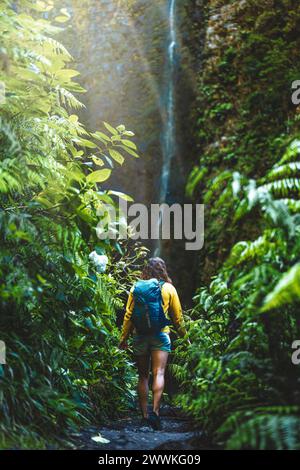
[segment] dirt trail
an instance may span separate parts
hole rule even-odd
[[[76,438],[76,449],[93,450],[151,450],[155,449],[174,450],[183,450],[206,449],[210,447],[204,442],[202,433],[196,429],[191,422],[172,409],[169,408],[162,411],[162,415],[163,431],[155,431],[148,427],[141,427],[140,422],[140,417],[133,412],[133,415],[112,422],[108,425],[98,427],[94,426],[86,429]],[[92,437],[99,435],[110,442],[104,443],[99,443],[92,440]]]

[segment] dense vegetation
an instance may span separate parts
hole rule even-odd
[[[193,345],[187,350],[182,346],[177,355],[177,364],[172,368],[184,386],[178,402],[203,425],[210,438],[228,448],[300,448],[299,432],[299,366],[292,364],[292,343],[300,337],[299,315],[299,266],[300,244],[299,192],[300,188],[299,169],[298,110],[291,102],[291,82],[300,75],[300,64],[296,57],[300,46],[299,37],[296,33],[300,18],[299,3],[291,1],[273,2],[207,1],[205,5],[206,37],[202,58],[202,67],[198,76],[199,88],[197,107],[193,111],[197,121],[195,128],[201,156],[199,165],[192,173],[187,186],[188,193],[207,204],[206,245],[200,260],[200,278],[209,287],[201,287],[196,295],[190,330]]]
[[[193,122],[200,155],[199,163],[192,172],[187,187],[188,193],[207,204],[209,216],[206,233],[206,248],[202,255],[203,269],[202,279],[205,283],[223,262],[234,243],[249,234],[249,229],[253,235],[259,234],[253,224],[240,224],[238,228],[232,222],[234,210],[233,205],[217,200],[231,177],[232,171],[238,171],[247,176],[260,179],[280,158],[287,144],[299,128],[298,110],[291,102],[291,83],[298,79],[300,71],[298,56],[300,41],[297,32],[300,14],[298,1],[288,0],[280,2],[251,0],[246,2],[239,0],[232,1],[212,0],[203,1],[195,0],[190,7],[191,12],[200,10],[202,14],[199,21],[194,24],[194,34],[198,42],[191,45],[193,56],[197,55],[197,49],[202,50],[197,77],[197,103],[193,111]]]
[[[78,73],[67,65],[71,60],[69,53],[54,37],[62,30],[58,25],[66,19],[66,11],[61,11],[53,24],[45,19],[43,2],[19,1],[17,9],[12,9],[9,1],[1,0],[0,27],[1,48],[0,65],[0,81],[5,84],[5,100],[1,105],[0,138],[1,157],[0,162],[0,235],[1,239],[0,260],[0,324],[1,340],[6,342],[7,365],[1,366],[0,413],[1,447],[43,447],[54,438],[65,438],[69,431],[95,418],[99,420],[117,414],[130,404],[133,394],[132,387],[134,376],[130,363],[118,348],[118,331],[115,324],[116,309],[122,304],[122,296],[131,280],[124,270],[144,254],[138,250],[134,258],[116,242],[98,240],[96,232],[97,221],[96,211],[105,203],[113,204],[116,197],[113,191],[102,191],[100,184],[109,178],[114,164],[122,164],[126,155],[130,158],[135,154],[135,144],[130,140],[133,134],[122,125],[115,129],[106,124],[106,132],[89,133],[80,122],[74,111],[82,106],[74,94],[84,91],[73,79]],[[109,259],[108,274],[104,273],[106,259],[97,268],[88,257],[93,250]]]

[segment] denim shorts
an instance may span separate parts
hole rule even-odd
[[[160,351],[171,352],[171,342],[169,334],[164,332],[160,332],[152,335],[135,335],[133,338],[133,348],[135,355],[145,355],[151,353],[151,351]]]

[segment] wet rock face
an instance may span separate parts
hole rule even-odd
[[[158,0],[151,2],[143,0],[114,2],[107,0],[65,0],[68,4],[71,12],[72,30],[63,36],[75,59],[75,65],[81,71],[80,82],[88,92],[80,97],[86,106],[85,110],[81,111],[81,119],[91,129],[100,129],[104,120],[116,125],[123,123],[136,134],[135,141],[139,149],[140,160],[128,156],[124,165],[115,169],[109,182],[110,187],[132,195],[136,202],[148,205],[158,202],[163,158],[162,151],[167,115],[165,105],[166,84],[170,78],[166,75],[167,65],[170,20],[168,16],[169,4],[166,0]],[[176,144],[177,150],[170,166],[169,185],[166,201],[171,204],[175,202],[183,203],[186,179],[193,163],[192,134],[190,122],[190,108],[194,99],[193,88],[194,84],[188,40],[190,36],[189,17],[186,9],[187,2],[176,2],[176,22],[178,37],[178,43],[176,48],[177,72],[174,77]],[[173,254],[168,247],[173,245],[167,242],[164,256],[172,262]],[[176,248],[176,259],[185,254],[184,250]]]
[[[276,139],[291,133],[290,123],[295,115],[295,109],[291,102],[291,77],[299,75],[299,59],[296,54],[299,49],[299,36],[297,32],[300,14],[299,3],[289,0],[278,2],[271,0],[191,0],[191,13],[193,17],[193,29],[192,34],[195,39],[195,45],[190,47],[199,64],[196,75],[197,100],[194,105],[195,139],[197,144],[199,179],[195,187],[194,197],[198,201],[206,200],[205,246],[200,255],[201,282],[209,283],[211,278],[226,258],[231,247],[238,241],[256,236],[255,226],[245,221],[240,226],[240,230],[231,230],[230,202],[219,204],[218,199],[227,182],[219,179],[219,188],[214,192],[215,202],[210,196],[210,190],[216,178],[226,171],[237,171],[252,178],[261,178],[274,163],[278,155],[274,151]]]
[[[92,129],[100,128],[103,119],[115,125],[123,123],[136,133],[136,141],[142,158],[138,160],[128,159],[123,169],[117,168],[112,177],[118,189],[127,191],[133,195],[138,202],[155,202],[157,197],[162,159],[163,122],[166,118],[164,103],[165,82],[169,79],[165,74],[166,68],[169,27],[168,9],[166,0],[151,2],[140,0],[131,2],[119,2],[119,7],[107,0],[68,0],[71,12],[73,29],[64,37],[75,59],[75,64],[81,72],[80,81],[88,92],[80,97],[86,106],[86,110],[81,112],[83,121]],[[186,99],[192,86],[188,81],[188,64],[186,60],[185,40],[187,24],[184,17],[185,13],[182,2],[177,2],[176,11],[178,27],[179,42],[176,54],[181,63],[175,85],[176,100],[180,102],[176,110],[177,118],[176,127],[178,142],[181,146],[171,178],[184,185],[188,158],[184,158],[184,149],[186,142],[185,130],[189,125],[181,119],[185,111],[185,118],[189,113],[190,98]],[[125,7],[129,3],[131,7]]]
[[[158,182],[160,177],[161,157],[160,141],[163,118],[160,105],[162,73],[164,62],[164,53],[167,19],[164,15],[164,1],[150,2],[141,1],[131,2],[112,2],[108,0],[88,0],[81,2],[77,0],[70,0],[73,30],[69,34],[68,42],[77,66],[81,72],[80,81],[87,91],[81,98],[87,109],[81,112],[81,119],[92,129],[100,129],[104,120],[116,125],[123,123],[137,135],[135,139],[141,157],[138,161],[133,157],[128,157],[123,168],[116,168],[109,183],[116,189],[131,194],[137,202],[148,203],[157,200]]]

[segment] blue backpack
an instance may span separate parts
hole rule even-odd
[[[163,303],[161,290],[164,283],[164,281],[159,281],[156,279],[152,279],[148,280],[140,280],[136,283],[133,291],[134,307],[131,319],[135,328],[136,328],[138,334],[145,335],[156,333],[161,331],[161,329],[170,324],[165,315],[163,308]]]

